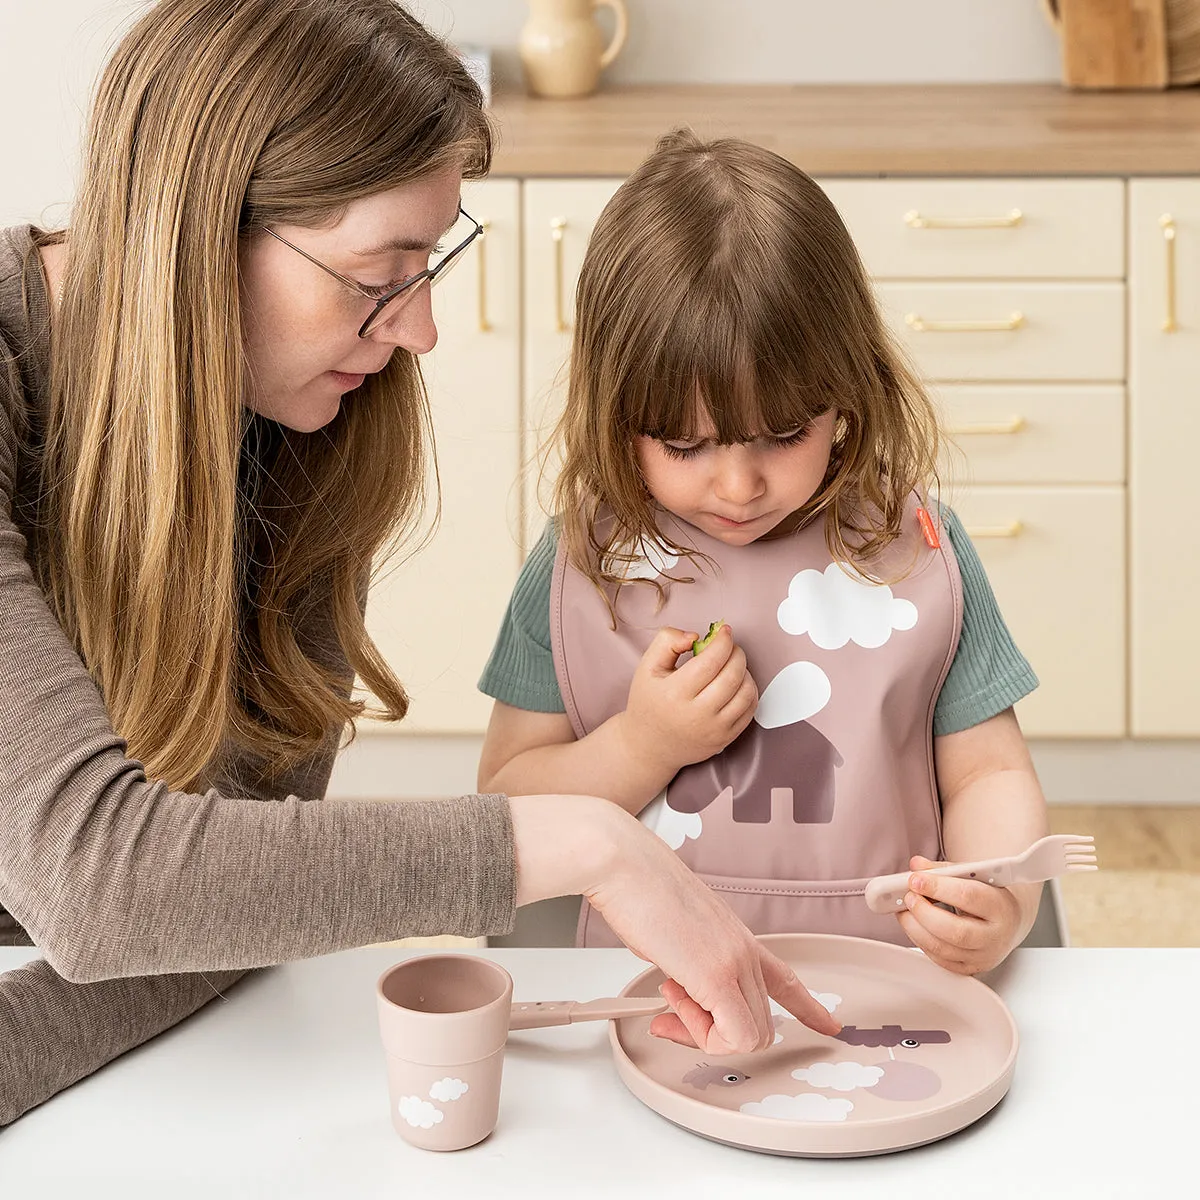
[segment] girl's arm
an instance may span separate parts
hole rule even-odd
[[[567,715],[527,711],[496,701],[478,766],[480,789],[516,795],[554,792],[602,795],[634,815],[654,799],[684,765],[703,760],[725,748],[751,720],[759,696],[728,626],[722,626],[703,653],[676,666],[698,635],[668,627],[659,630],[635,671],[626,708],[577,741]]]
[[[972,728],[934,738],[934,756],[942,808],[945,851],[949,861],[968,861],[1018,853],[1049,832],[1045,800],[1014,711],[1010,708]],[[1036,917],[1042,889],[1039,883],[997,889],[981,882],[931,876],[916,876],[911,908],[898,917],[913,942],[948,968],[971,974],[996,966],[1026,936]],[[930,902],[949,904],[960,911],[952,914]],[[912,866],[932,865],[920,858]]]

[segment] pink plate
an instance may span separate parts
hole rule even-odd
[[[760,939],[793,967],[808,987],[846,1026],[837,1039],[816,1034],[776,1006],[776,1042],[757,1054],[706,1059],[699,1051],[649,1036],[650,1018],[627,1018],[610,1023],[610,1038],[619,1075],[635,1097],[672,1122],[705,1137],[742,1148],[794,1156],[837,1157],[878,1154],[918,1146],[949,1135],[978,1120],[1004,1098],[1013,1076],[1019,1038],[1011,1013],[997,995],[980,981],[945,971],[914,950],[872,940],[822,934],[774,934]],[[627,984],[621,996],[655,996],[664,976],[654,967]]]

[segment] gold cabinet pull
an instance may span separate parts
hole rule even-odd
[[[556,217],[550,221],[551,234],[554,244],[554,262],[555,330],[560,333],[567,332],[569,328],[564,315],[564,233],[567,223],[566,218]]]
[[[1005,421],[970,423],[958,426],[947,427],[946,432],[952,436],[965,435],[1007,435],[1014,434],[1022,430],[1026,424],[1025,418],[1019,415],[1015,415]]]
[[[1176,224],[1172,215],[1168,213],[1159,217],[1159,225],[1163,232],[1166,255],[1166,282],[1165,315],[1162,324],[1162,330],[1169,333],[1177,331],[1178,327],[1176,312],[1176,239],[1177,233]]]
[[[935,321],[927,320],[916,313],[908,313],[905,317],[905,322],[914,332],[933,332],[956,333],[1006,331],[1014,331],[1020,329],[1025,323],[1025,319],[1021,311],[1015,311],[1006,319],[1001,320],[963,321]]]
[[[487,300],[487,235],[491,227],[491,220],[484,219],[479,222],[483,230],[483,234],[479,239],[479,248],[477,252],[478,262],[478,328],[480,333],[487,333],[492,331],[493,327],[488,317]]]
[[[915,210],[907,212],[904,217],[905,224],[911,229],[970,229],[993,228],[1012,228],[1022,224],[1024,217],[1023,211],[1015,207],[1007,215],[994,217],[982,216],[951,216],[941,217],[925,216]]]
[[[1017,537],[1023,532],[1024,526],[1020,520],[1013,520],[1003,525],[966,527],[966,532],[971,539],[1009,539]]]

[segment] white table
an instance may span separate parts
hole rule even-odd
[[[509,1040],[499,1127],[489,1140],[467,1151],[439,1155],[411,1148],[391,1130],[374,1006],[373,983],[385,967],[412,952],[372,948],[280,967],[246,982],[193,1018],[0,1131],[0,1198],[254,1197],[455,1200],[460,1197],[654,1197],[799,1200],[915,1197],[1121,1200],[1196,1195],[1200,1153],[1200,950],[1035,949],[1018,951],[991,981],[1014,1012],[1023,1039],[1015,1079],[1007,1098],[987,1117],[958,1135],[916,1150],[873,1158],[820,1160],[767,1156],[711,1143],[666,1122],[629,1095],[615,1073],[603,1023],[521,1033]],[[517,999],[584,999],[613,993],[645,966],[624,950],[480,950],[510,969]],[[27,950],[0,949],[0,971],[33,957]]]

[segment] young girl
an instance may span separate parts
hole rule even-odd
[[[579,280],[569,395],[559,431],[563,461],[553,522],[526,563],[480,688],[497,700],[481,758],[480,790],[593,791],[648,822],[756,931],[821,930],[913,943],[947,968],[971,974],[997,965],[1023,937],[1035,919],[1041,886],[1000,887],[915,873],[899,916],[871,914],[862,893],[874,875],[1019,851],[1047,831],[1044,801],[1011,705],[1037,684],[1011,641],[969,540],[952,513],[933,504],[937,424],[929,401],[889,341],[854,246],[828,197],[801,171],[771,152],[730,138],[706,144],[684,130],[668,135],[612,198],[595,226]],[[612,944],[612,933],[585,903],[579,930],[583,944]],[[723,619],[711,643],[693,655],[693,640]]]

